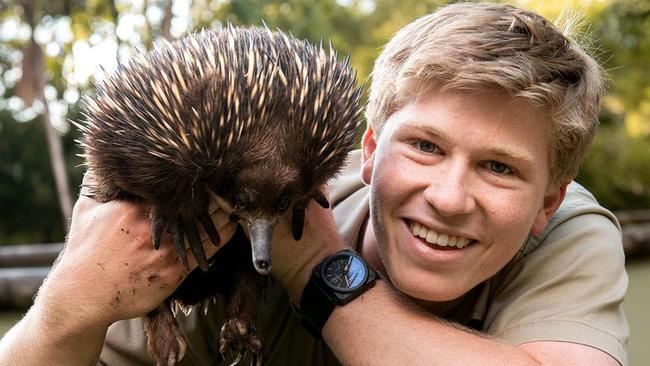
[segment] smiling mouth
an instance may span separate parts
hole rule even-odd
[[[429,244],[445,248],[452,249],[456,248],[461,249],[473,244],[476,240],[462,237],[439,233],[418,223],[412,222],[409,225],[411,231],[413,235],[422,239]]]

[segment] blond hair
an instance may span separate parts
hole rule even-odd
[[[550,124],[551,142],[550,186],[557,187],[566,183],[575,176],[597,129],[597,119],[603,87],[601,66],[575,42],[545,19],[534,13],[508,5],[463,3],[445,6],[434,13],[416,20],[398,32],[387,45],[375,63],[366,117],[376,134],[380,134],[384,123],[390,115],[399,109],[424,88],[433,86],[442,90],[479,90],[496,88],[548,112]]]

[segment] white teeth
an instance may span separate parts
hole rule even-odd
[[[454,236],[446,234],[441,234],[429,229],[422,225],[418,223],[411,223],[410,228],[413,234],[414,235],[424,239],[429,243],[434,244],[440,246],[451,246],[459,248],[463,248],[469,244],[470,239],[461,237]]]
[[[448,244],[449,235],[443,234],[438,237],[437,243],[433,243],[436,244],[437,244],[441,246],[447,246]]]
[[[428,230],[423,226],[418,225],[418,226],[414,232],[414,234],[424,239],[426,239]]]
[[[419,235],[419,233],[421,229],[421,225],[420,225],[416,223],[412,225],[412,231],[414,235]]]
[[[429,231],[426,237],[426,241],[430,243],[435,243],[437,240],[439,235],[434,231]]]

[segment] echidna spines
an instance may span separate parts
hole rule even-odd
[[[281,33],[263,29],[242,30],[229,26],[224,31],[197,33],[172,44],[163,43],[147,54],[119,66],[115,73],[97,87],[97,95],[86,99],[87,111],[81,144],[89,167],[96,176],[98,198],[105,200],[134,195],[153,207],[152,212],[154,246],[158,245],[163,229],[170,231],[181,262],[186,265],[184,237],[202,269],[208,269],[208,263],[198,237],[196,223],[201,223],[215,244],[220,241],[207,212],[210,190],[235,205],[235,214],[249,226],[254,266],[261,274],[270,271],[270,239],[273,227],[279,215],[292,214],[292,233],[297,240],[302,234],[306,205],[313,199],[324,207],[329,204],[318,188],[338,171],[353,144],[360,120],[359,91],[347,60],[340,62],[331,45],[328,53],[322,46],[315,47]],[[189,281],[182,285],[175,299],[192,305],[202,297],[219,293],[211,277],[206,277],[204,292],[197,292],[191,279],[204,278],[195,271]],[[232,260],[225,247],[216,255],[220,268],[231,268]],[[160,360],[167,360],[169,349],[152,346],[162,352]],[[245,287],[254,297],[256,287]]]

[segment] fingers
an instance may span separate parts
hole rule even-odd
[[[99,203],[92,198],[88,196],[84,195],[80,195],[75,204],[73,208],[72,219],[73,223],[75,220],[75,218],[81,216],[88,211],[99,204]]]
[[[92,173],[93,172],[89,170],[84,173],[81,185],[80,186],[80,196],[88,197],[93,198],[95,194],[95,190],[94,189],[96,182]]]
[[[93,188],[95,183],[91,173],[88,171],[84,173],[82,183],[80,189],[79,196],[73,208],[73,218],[81,215],[86,212],[93,207],[99,205],[94,199],[95,193]]]
[[[167,222],[151,220],[151,207],[145,205],[119,201],[114,201],[104,204],[93,199],[96,182],[90,169],[84,174],[80,191],[80,196],[76,202],[73,216],[78,218],[72,222],[81,221],[94,221],[96,216],[103,217],[102,222],[115,222],[117,217],[108,218],[100,213],[108,214],[113,206],[138,206],[139,215],[131,215],[122,221],[132,229],[137,226],[136,221],[142,224],[146,222],[151,239],[144,248],[165,262],[164,266],[172,265],[173,271],[186,274],[201,264],[203,268],[207,268],[206,260],[212,257],[220,247],[231,239],[235,232],[238,224],[230,221],[229,217],[233,209],[229,203],[209,190],[210,199],[208,213],[199,218],[197,222],[192,222],[192,227],[180,222]],[[188,235],[192,236],[194,244],[193,246],[188,245]],[[151,251],[151,242],[157,247],[158,251]],[[93,214],[92,209],[101,209]],[[201,257],[197,262],[197,254]],[[205,257],[201,255],[204,251]],[[221,245],[214,245],[213,242]]]

